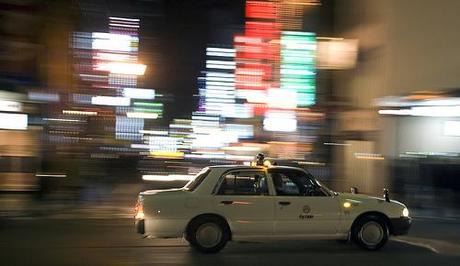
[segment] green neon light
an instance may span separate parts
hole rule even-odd
[[[281,35],[281,58],[280,73],[281,89],[292,90],[296,90],[297,94],[297,107],[303,107],[315,104],[316,100],[316,37],[315,33],[305,32],[283,31]]]
[[[163,103],[159,103],[145,102],[134,102],[134,106],[141,106],[156,107],[162,107],[163,105]]]

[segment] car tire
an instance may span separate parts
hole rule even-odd
[[[225,221],[218,217],[212,216],[206,216],[204,217],[200,217],[192,221],[188,227],[186,234],[186,239],[194,249],[200,252],[205,253],[216,253],[223,249],[230,238],[230,232],[228,226]]]
[[[378,250],[384,246],[388,240],[389,236],[389,229],[387,224],[384,219],[377,215],[367,215],[362,217],[357,220],[352,229],[351,235],[353,242],[357,244],[361,247],[367,250],[373,251]]]

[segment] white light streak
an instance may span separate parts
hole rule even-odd
[[[460,121],[445,121],[444,124],[444,135],[451,136],[460,136]]]
[[[126,54],[108,53],[97,52],[93,59],[105,60],[110,61],[130,61],[130,55]]]
[[[91,116],[95,116],[99,113],[92,111],[86,111],[70,110],[63,110],[62,112],[63,114],[76,115],[82,115]]]
[[[141,20],[139,19],[132,18],[116,17],[112,17],[114,16],[108,18],[111,20],[120,20],[125,21],[138,22]]]
[[[225,88],[228,89],[233,89],[230,87],[234,87],[235,85],[235,83],[233,82],[227,82],[211,81],[206,81],[206,85],[208,86],[209,85],[220,86],[229,87],[231,88]]]
[[[410,109],[387,109],[379,110],[378,113],[382,115],[391,115],[414,116],[437,117],[460,117],[460,106],[419,106],[415,107],[411,107]]]
[[[278,108],[289,109],[296,108],[297,104],[297,94],[295,90],[281,89],[270,89],[268,90],[267,101],[267,105],[272,108]]]
[[[135,112],[127,112],[126,115],[127,117],[131,118],[135,118],[152,119],[156,119],[158,118],[158,114],[157,113],[153,113]]]
[[[48,177],[61,178],[65,178],[68,176],[65,174],[36,174],[36,177]]]
[[[132,44],[138,42],[138,38],[129,35],[115,34],[111,33],[93,32],[92,35],[92,49],[117,51],[126,52],[137,51],[137,47],[133,47]]]
[[[336,143],[327,142],[323,143],[324,145],[335,146],[351,146],[351,144],[349,143]]]
[[[27,130],[28,121],[28,117],[27,114],[22,114],[4,113],[0,113],[0,129],[22,130]]]
[[[230,65],[235,66],[236,64],[237,63],[233,61],[229,61],[215,60],[206,60],[206,64],[211,64],[226,65]]]
[[[268,131],[291,132],[296,131],[297,127],[297,121],[294,112],[280,112],[268,111],[265,116],[263,123],[263,126],[264,130]]]
[[[191,180],[194,176],[195,175],[183,175],[175,174],[171,174],[169,175],[143,175],[142,178],[143,180],[148,181],[187,181]]]
[[[155,97],[155,90],[151,89],[147,89],[131,88],[124,88],[123,91],[123,96],[128,98],[139,99],[154,99]]]
[[[96,64],[95,69],[95,70],[102,71],[107,71],[111,73],[121,74],[132,75],[144,75],[146,69],[146,65],[137,63],[115,62],[108,62],[106,63],[100,63]]]
[[[206,51],[213,52],[225,52],[229,53],[233,52],[234,54],[235,50],[236,49],[228,48],[220,48],[212,47],[208,47],[207,46]]]
[[[82,120],[74,119],[69,119],[53,118],[43,118],[43,120],[48,121],[66,122],[83,122]]]
[[[91,104],[96,105],[119,106],[130,106],[130,98],[123,97],[105,96],[96,96],[91,98]]]
[[[60,100],[60,96],[58,94],[54,93],[33,92],[32,92],[28,92],[28,98],[31,100],[39,101],[52,102],[57,102]]]
[[[212,64],[208,64],[207,63],[206,68],[213,69],[235,69],[236,67],[237,66],[225,65],[220,65]]]
[[[207,72],[206,75],[208,77],[219,77],[234,78],[235,76],[234,74],[228,73],[212,72]]]
[[[22,104],[19,102],[4,100],[0,100],[0,111],[15,112],[21,112],[22,110]]]
[[[230,53],[216,52],[206,52],[206,55],[209,56],[227,57],[235,57],[236,55],[236,53],[232,52],[234,53]]]
[[[220,77],[208,76],[204,79],[208,82],[209,81],[216,81],[229,82],[233,82],[235,81],[234,77]]]

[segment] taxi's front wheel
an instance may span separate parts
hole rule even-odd
[[[385,245],[388,240],[389,235],[389,231],[388,226],[384,219],[377,215],[367,215],[360,218],[356,222],[352,229],[351,236],[353,241],[363,248],[369,250],[377,250],[381,248]]]
[[[186,238],[194,249],[204,253],[215,253],[220,251],[226,244],[230,238],[230,233],[227,224],[221,219],[217,217],[211,216],[207,216],[203,217],[200,217],[192,221],[189,226],[187,232],[187,236]]]

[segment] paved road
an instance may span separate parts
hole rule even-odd
[[[0,265],[199,265],[418,265],[460,265],[460,220],[450,219],[420,219],[415,221],[411,234],[391,241],[383,250],[376,252],[363,251],[353,245],[336,243],[335,241],[287,241],[267,243],[230,243],[220,254],[206,255],[193,252],[184,240],[176,239],[161,240],[145,239],[134,233],[131,219],[76,219],[60,218],[50,219],[22,218],[2,220],[0,226]]]

